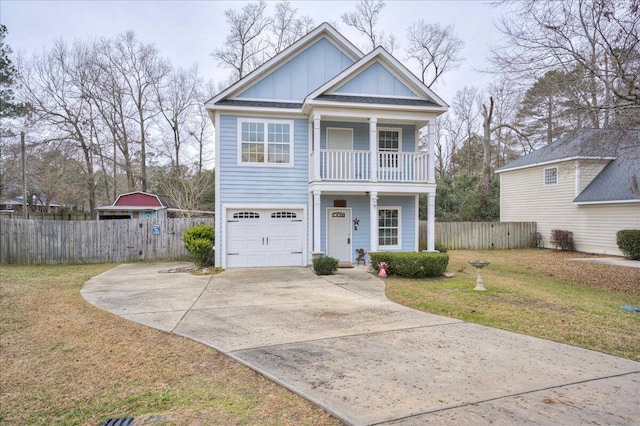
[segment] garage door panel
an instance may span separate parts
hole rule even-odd
[[[304,225],[302,221],[303,210],[273,209],[244,209],[242,210],[229,210],[227,214],[227,267],[290,266],[302,266],[303,262]]]

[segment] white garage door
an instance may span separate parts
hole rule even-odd
[[[303,238],[304,232],[303,211],[295,209],[235,209],[227,211],[227,267],[303,266]]]

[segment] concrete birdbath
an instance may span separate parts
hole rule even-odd
[[[486,266],[490,264],[490,262],[489,261],[481,260],[476,260],[472,261],[467,262],[472,266],[476,267],[477,272],[477,276],[476,285],[474,289],[474,290],[479,291],[486,291],[486,289],[483,284],[482,269]]]

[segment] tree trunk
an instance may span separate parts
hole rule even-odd
[[[483,194],[487,199],[490,193],[491,181],[491,127],[494,105],[494,100],[491,96],[488,110],[484,103],[482,107],[483,123],[483,161],[482,180]]]

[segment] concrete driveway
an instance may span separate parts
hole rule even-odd
[[[337,275],[321,278],[305,268],[235,269],[211,277],[193,276],[180,270],[191,264],[166,263],[121,265],[89,280],[81,290],[82,297],[95,305],[139,323],[196,340],[213,347],[319,405],[349,424],[359,425],[470,424],[590,424],[627,425],[640,423],[640,363],[562,344],[417,311],[392,303],[385,298],[383,281],[358,268],[343,270]]]

